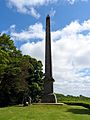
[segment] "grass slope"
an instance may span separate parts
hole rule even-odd
[[[58,106],[54,105],[33,105],[25,107],[15,106],[3,108],[0,108],[0,120],[90,120],[90,110],[86,108],[79,106],[72,106],[64,105],[65,106],[56,105]]]

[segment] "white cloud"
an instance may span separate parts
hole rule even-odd
[[[36,8],[31,7],[30,10],[32,16],[36,18],[39,18],[40,16],[39,12],[38,14],[37,11],[34,9]]]
[[[44,58],[44,49],[43,51],[44,45],[44,41],[40,41],[36,43],[32,42],[32,43],[27,42],[26,44],[22,45],[20,49],[23,53],[23,54],[27,54],[32,56],[33,57],[37,58],[39,60],[43,60]]]
[[[51,7],[50,13],[49,13],[52,18],[55,14],[57,12],[52,8]]]
[[[87,2],[89,0],[65,0],[71,4],[74,4],[76,2]]]
[[[80,21],[76,21],[72,22],[61,30],[53,31],[52,32],[52,43],[53,69],[53,74],[55,81],[54,88],[56,93],[57,92],[67,94],[79,95],[82,94],[88,96],[90,96],[90,73],[89,74],[90,70],[90,20],[88,20],[81,23],[78,22]],[[13,25],[11,28],[14,28],[14,31],[11,30],[11,34],[14,39],[25,40],[28,42],[24,44],[19,48],[22,50],[23,54],[28,54],[34,57],[43,61],[44,64],[44,51],[45,41],[44,43],[45,32],[41,23],[37,23],[34,25],[32,25],[28,27],[29,28],[19,33],[18,34],[15,30],[15,26]],[[32,39],[42,39],[42,41],[39,41],[31,43],[30,40]]]
[[[75,4],[73,3],[77,0],[66,0],[71,4]]]
[[[76,2],[80,1],[81,2],[85,2],[89,0],[62,0],[64,1],[60,0],[7,0],[9,7],[14,8],[16,8],[17,12],[19,12],[25,14],[29,14],[36,18],[39,18],[40,16],[40,15],[37,11],[37,7],[41,6],[45,6],[49,4],[49,5],[53,3],[60,3],[58,2],[62,3],[63,1],[67,2],[72,5],[73,4]],[[54,10],[51,12],[50,10],[50,14],[53,15],[54,15],[56,11]]]
[[[53,3],[59,1],[57,0],[7,0],[9,5],[11,8],[14,7],[16,8],[18,12],[26,14],[29,14],[36,18],[39,18],[40,16],[40,15],[36,10],[37,6],[41,6]]]
[[[43,27],[41,23],[36,23],[35,25],[32,25],[27,28],[26,30],[23,30],[22,32],[18,33],[15,31],[15,26],[12,26],[10,27],[11,35],[13,39],[16,39],[16,40],[24,40],[24,41],[28,41],[29,39],[33,39],[33,38],[35,39],[38,38],[38,39],[43,39],[43,36],[44,36],[44,30],[43,30]],[[14,28],[13,30],[11,29]],[[14,30],[14,31],[13,31]]]

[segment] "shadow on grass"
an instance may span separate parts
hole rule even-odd
[[[67,113],[68,112],[72,112],[74,114],[85,114],[90,115],[90,109],[68,109]]]
[[[16,105],[13,107],[25,107],[22,105]]]

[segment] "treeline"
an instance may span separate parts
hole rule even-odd
[[[88,97],[87,97],[80,95],[81,96],[76,96],[68,95],[66,96],[62,94],[56,94],[58,103],[61,102],[68,105],[82,106],[84,106],[82,107],[89,108],[90,110],[90,98]]]
[[[62,94],[56,94],[57,98],[57,101],[60,102],[90,102],[90,98],[89,97],[81,96],[83,95],[77,96],[68,95],[66,96]]]
[[[43,79],[42,81],[43,74],[42,69],[42,65],[41,61],[37,61],[36,59],[31,57],[31,56],[26,55],[22,55],[21,51],[17,49],[14,45],[14,43],[11,39],[9,35],[3,34],[4,35],[0,35],[0,106],[4,106],[16,104],[22,103],[23,98],[26,96],[30,96],[32,100],[32,102],[38,102],[41,97],[43,89]]]

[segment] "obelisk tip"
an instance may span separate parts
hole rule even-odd
[[[49,13],[46,18],[50,18],[50,17]]]

